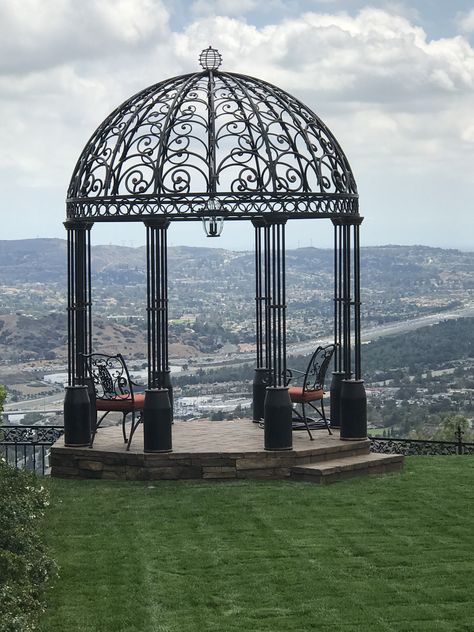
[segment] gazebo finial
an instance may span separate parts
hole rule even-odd
[[[199,62],[204,70],[217,70],[222,62],[222,57],[218,50],[213,48],[210,46],[202,51],[199,57]]]

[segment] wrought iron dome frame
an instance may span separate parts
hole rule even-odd
[[[339,424],[339,403],[342,412],[343,386],[352,386],[351,398],[360,400],[359,420],[364,421],[365,392],[361,378],[360,297],[360,252],[359,229],[363,218],[359,215],[357,187],[349,163],[337,140],[316,114],[294,97],[270,83],[240,74],[219,71],[221,55],[210,47],[202,52],[199,59],[203,70],[162,81],[137,93],[112,112],[92,135],[77,162],[67,193],[68,273],[68,405],[64,423],[76,424],[74,410],[80,410],[81,392],[88,382],[86,359],[92,352],[91,230],[95,222],[140,221],[146,226],[148,387],[167,394],[163,409],[173,404],[168,351],[168,298],[167,235],[170,222],[203,220],[209,237],[218,235],[221,220],[251,220],[255,233],[255,298],[256,364],[253,387],[253,411],[255,419],[265,419],[265,448],[286,449],[291,446],[291,404],[286,383],[286,307],[285,226],[289,219],[330,218],[334,227],[334,332],[335,356],[331,402],[331,425]]]
[[[140,221],[147,217],[160,216],[175,220],[201,219],[210,199],[216,200],[226,220],[238,219],[247,220],[270,214],[292,219],[358,214],[358,197],[356,184],[348,160],[334,136],[317,115],[296,98],[270,83],[245,75],[220,71],[217,51],[207,49],[201,53],[202,72],[186,74],[162,81],[137,93],[112,112],[96,130],[86,145],[75,167],[67,195],[67,218],[89,218],[95,221],[125,220]]]

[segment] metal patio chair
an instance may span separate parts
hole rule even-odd
[[[141,392],[136,392],[136,387],[141,387],[131,380],[125,360],[121,354],[111,355],[100,353],[93,353],[84,356],[89,375],[89,393],[95,394],[95,402],[91,399],[93,415],[91,442],[92,448],[96,433],[102,422],[110,412],[122,412],[122,430],[124,442],[129,450],[132,438],[142,418],[145,394]],[[127,440],[126,427],[126,422],[128,414],[132,415],[130,432]],[[97,420],[97,412],[103,413]]]
[[[306,429],[312,441],[311,429],[325,428],[332,434],[324,408],[324,386],[326,374],[335,350],[335,344],[330,344],[324,347],[318,346],[312,355],[305,371],[300,371],[293,369],[287,369],[287,385],[289,385],[289,395],[294,407],[293,430]],[[292,385],[293,373],[298,373],[302,381],[301,385]],[[320,416],[317,420],[307,416],[308,406]],[[301,405],[301,412],[297,409],[296,405]]]

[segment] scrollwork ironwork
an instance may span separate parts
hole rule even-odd
[[[110,114],[92,136],[77,163],[68,191],[67,212],[70,218],[89,217],[99,221],[122,218],[138,220],[144,216],[163,215],[175,219],[197,219],[200,212],[195,203],[205,203],[211,194],[218,198],[230,217],[237,219],[250,219],[266,213],[276,213],[291,217],[358,215],[358,198],[356,184],[347,159],[337,141],[322,121],[306,105],[274,85],[248,76],[220,71],[212,67],[200,72],[165,80],[138,93]]]
[[[37,445],[41,444],[46,445],[53,445],[55,441],[61,437],[64,431],[62,426],[44,426],[36,425],[32,426],[16,425],[0,426],[0,444],[28,444]]]
[[[92,379],[97,399],[107,400],[126,397],[132,399],[132,392],[130,386],[130,378],[123,357],[119,354],[111,356],[103,354],[92,354],[84,356],[85,358],[89,373]]]
[[[369,436],[371,443],[371,451],[374,452],[388,454],[401,454],[406,456],[427,455],[455,455],[457,454],[474,455],[474,443],[466,443],[459,441],[454,442],[444,441],[418,440],[396,438],[374,437]]]
[[[18,468],[26,468],[44,476],[49,466],[49,457],[50,447],[64,434],[64,426],[18,425],[6,425],[0,427],[0,455],[12,466]]]

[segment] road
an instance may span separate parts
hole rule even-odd
[[[61,409],[63,405],[64,397],[63,392],[50,396],[14,402],[9,403],[4,405],[4,412],[19,410],[41,412],[44,410]]]

